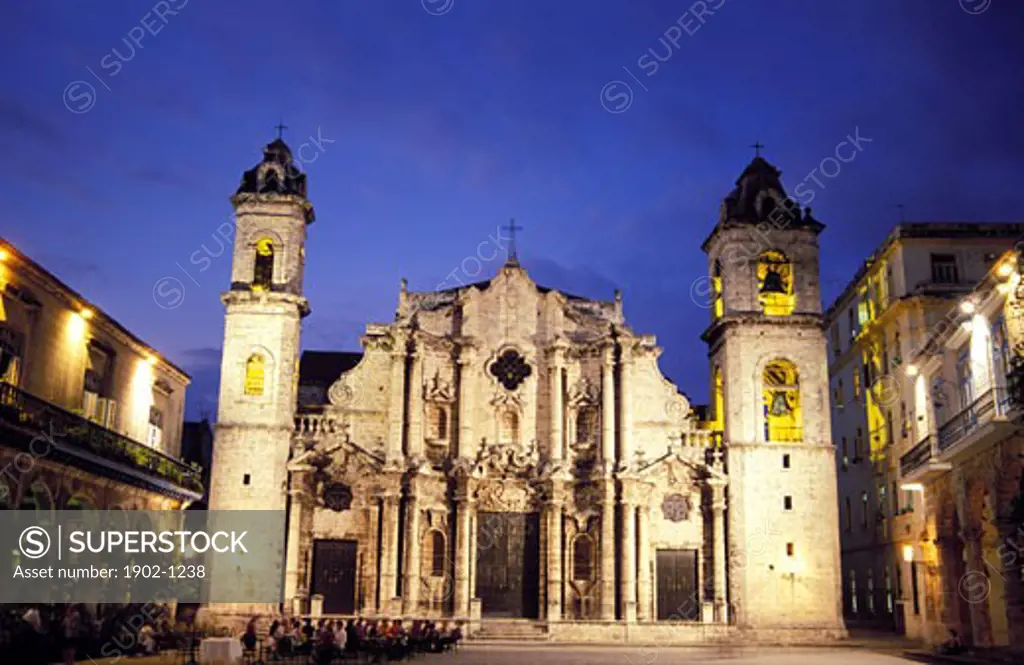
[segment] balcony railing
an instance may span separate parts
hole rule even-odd
[[[117,433],[6,383],[0,382],[0,422],[43,433],[59,444],[65,444],[91,453],[105,460],[119,463],[171,483],[189,491],[201,494],[203,490],[199,469],[184,463],[144,444]]]
[[[991,420],[993,416],[1001,412],[1006,407],[1006,391],[1001,388],[994,388],[983,393],[979,398],[941,425],[938,431],[938,441],[939,449],[943,451],[947,449],[982,425]]]
[[[905,476],[923,466],[932,460],[935,443],[935,437],[929,434],[900,458],[900,469],[901,475]]]

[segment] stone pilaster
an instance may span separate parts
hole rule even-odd
[[[417,613],[419,608],[421,553],[420,528],[420,518],[418,502],[415,494],[410,494],[407,499],[406,508],[405,563],[405,574],[403,588],[403,612],[408,615]]]
[[[547,542],[547,621],[559,621],[562,617],[562,540],[563,526],[562,503],[559,499],[554,499],[546,505],[546,512],[547,526],[546,530]]]
[[[958,585],[958,592],[967,599],[972,629],[973,645],[977,647],[993,647],[992,625],[989,607],[989,590],[992,586],[985,577],[988,573],[988,565],[984,559],[980,528],[972,528],[961,532],[960,536],[964,543],[967,568],[965,576],[969,574],[976,579],[969,585],[964,583],[968,578],[964,577]],[[978,585],[975,593],[974,585]]]
[[[605,473],[612,471],[615,466],[615,443],[616,421],[614,368],[615,360],[613,343],[604,348],[602,358],[602,421],[601,458]]]
[[[380,606],[378,597],[380,562],[377,555],[378,548],[379,519],[381,507],[376,501],[369,501],[364,510],[368,536],[365,547],[361,547],[362,551],[362,562],[361,579],[363,606],[363,614],[369,615],[377,612]]]
[[[601,611],[600,615],[602,620],[610,621],[615,619],[615,591],[614,587],[615,577],[615,492],[613,483],[609,481],[605,483],[605,490],[601,505],[600,569],[600,585]]]
[[[622,620],[628,623],[635,623],[637,616],[636,587],[636,560],[635,517],[636,507],[632,504],[627,502],[625,495],[621,504],[622,516],[621,551],[621,566],[620,585],[623,611]]]
[[[714,478],[708,481],[712,491],[712,560],[714,619],[716,623],[728,624],[728,607],[726,593],[726,571],[727,561],[724,512],[726,507],[725,480]]]
[[[393,464],[402,457],[403,452],[405,392],[406,350],[407,341],[405,336],[396,336],[395,345],[391,353],[390,402],[389,412],[388,437],[386,447],[386,459],[389,464]]]
[[[413,353],[409,387],[409,424],[407,446],[407,456],[417,458],[423,455],[424,433],[424,425],[423,421],[424,409],[423,399],[424,395],[423,367],[424,353],[420,347],[423,342],[417,342],[417,347]]]
[[[459,412],[459,431],[458,456],[464,458],[473,458],[476,454],[476,442],[474,438],[473,426],[472,409],[475,379],[475,370],[474,363],[476,356],[474,349],[470,346],[465,345],[461,347],[458,359],[459,367]]]
[[[641,504],[638,509],[637,532],[637,539],[639,552],[637,586],[638,603],[637,608],[637,620],[642,621],[649,621],[652,617],[651,551],[650,546],[650,506],[646,504]]]

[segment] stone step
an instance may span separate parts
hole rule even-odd
[[[546,624],[537,621],[527,620],[487,620],[481,622],[480,628],[473,633],[473,640],[503,640],[526,641],[544,641],[548,639],[548,633]]]

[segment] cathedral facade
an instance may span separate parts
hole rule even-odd
[[[300,320],[310,311],[302,289],[306,232],[315,215],[288,146],[278,139],[265,148],[263,161],[247,172],[233,199],[237,224],[230,290],[225,293],[226,321],[210,509],[272,509],[288,511],[284,610],[300,615],[463,618],[473,633],[496,636],[536,634],[556,639],[707,641],[742,631],[778,640],[841,636],[838,523],[818,276],[818,222],[788,205],[777,170],[759,157],[746,167],[705,244],[713,293],[707,339],[714,398],[710,408],[697,408],[659,371],[656,339],[632,330],[623,317],[622,299],[592,300],[536,284],[513,254],[491,280],[444,291],[413,292],[402,282],[394,321],[368,325],[357,352],[299,351]]]

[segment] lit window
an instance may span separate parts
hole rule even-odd
[[[254,273],[252,286],[253,290],[270,290],[273,278],[274,258],[274,248],[271,239],[264,237],[257,242],[255,252]]]
[[[250,356],[246,362],[245,370],[244,393],[247,396],[263,396],[264,390],[265,358],[259,353]]]
[[[762,387],[765,424],[765,440],[785,442],[802,441],[802,419],[799,380],[797,370],[794,364],[787,360],[777,360],[769,363],[764,370]]]

